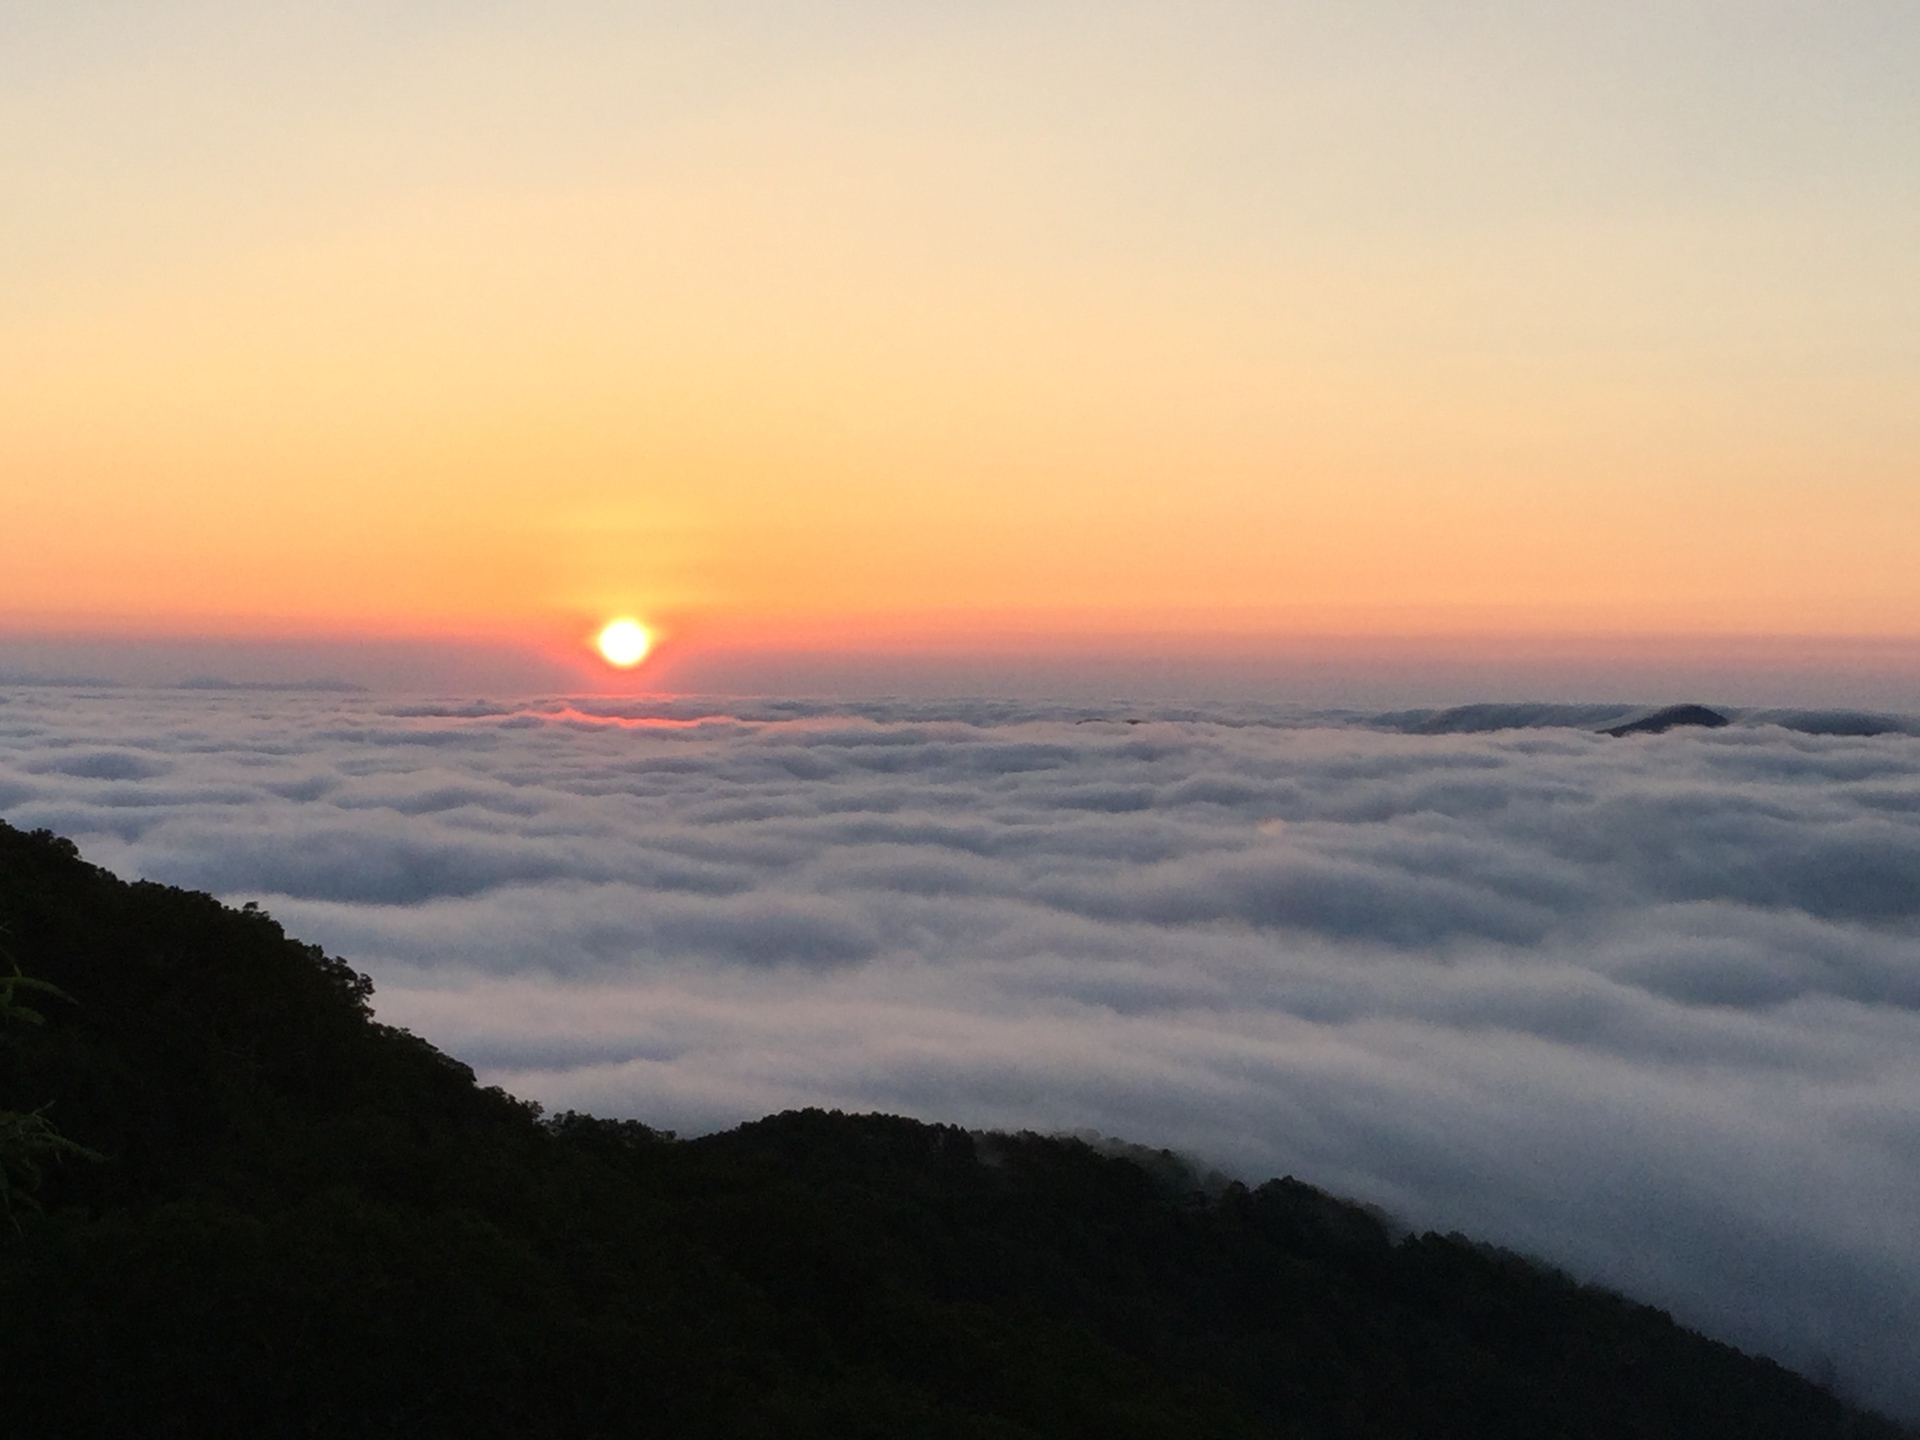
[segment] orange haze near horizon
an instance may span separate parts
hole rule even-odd
[[[1335,24],[1308,7],[1045,7],[1024,16],[745,8],[764,23],[500,10],[496,15],[216,24],[223,7],[164,7],[110,42],[54,17],[19,37],[33,73],[0,100],[0,125],[36,141],[0,163],[18,221],[0,246],[0,630],[84,634],[451,635],[574,650],[608,618],[635,615],[672,647],[988,646],[1128,635],[1172,649],[1207,638],[1319,634],[1920,635],[1920,420],[1912,94],[1899,61],[1916,28],[1854,33],[1841,18],[1739,18],[1688,6],[1428,24],[1420,7],[1375,2]]]

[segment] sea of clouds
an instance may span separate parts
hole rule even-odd
[[[379,1016],[418,1031],[517,1094],[694,1132],[801,1104],[892,1111],[980,1126],[1088,1131],[1176,1149],[1251,1180],[1285,1172],[1383,1206],[1410,1227],[1467,1230],[1663,1305],[1706,1331],[1834,1379],[1857,1398],[1920,1415],[1920,723],[1839,714],[1738,711],[1727,728],[1607,737],[1627,708],[1489,706],[1373,715],[1244,707],[1134,709],[956,701],[852,705],[589,702],[410,704],[365,695],[14,687],[0,691],[0,818],[69,835],[108,868],[251,901],[375,977]]]

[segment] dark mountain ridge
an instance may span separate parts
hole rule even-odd
[[[1664,734],[1670,729],[1683,727],[1722,728],[1730,724],[1729,718],[1720,712],[1701,705],[1688,703],[1668,706],[1634,720],[1606,729],[1604,733],[1616,738],[1639,734]]]
[[[17,1150],[5,1157],[20,1192],[0,1224],[0,1348],[9,1365],[0,1432],[10,1436],[680,1436],[1891,1437],[1912,1434],[1775,1365],[1685,1331],[1662,1313],[1459,1236],[1392,1236],[1376,1215],[1292,1179],[1203,1191],[1180,1165],[1027,1134],[983,1136],[895,1117],[796,1112],[685,1142],[634,1122],[540,1115],[417,1038],[372,1019],[367,980],[258,913],[153,883],[127,884],[81,860],[69,841],[0,826],[0,965],[53,983],[68,997],[34,996],[45,1023],[7,1025],[0,1047],[0,1110],[41,1117],[100,1158],[43,1156],[37,1183]]]

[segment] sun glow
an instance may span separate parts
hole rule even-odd
[[[622,668],[629,668],[638,664],[647,654],[652,641],[644,628],[632,619],[618,619],[606,625],[598,634],[597,645],[602,656],[612,665]]]

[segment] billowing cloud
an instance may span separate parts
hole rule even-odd
[[[799,1103],[887,1109],[978,1125],[1090,1130],[1178,1148],[1249,1178],[1287,1172],[1384,1205],[1410,1225],[1467,1229],[1666,1305],[1715,1334],[1839,1376],[1861,1396],[1920,1416],[1910,1359],[1920,1340],[1920,726],[1895,716],[1735,711],[1728,727],[1606,737],[1637,712],[1599,705],[1308,715],[1247,706],[1123,711],[999,703],[387,705],[369,696],[19,690],[0,711],[0,808],[14,825],[55,827],[113,869],[261,902],[287,925],[374,974],[381,1016],[415,1028],[522,1095],[698,1130]]]

